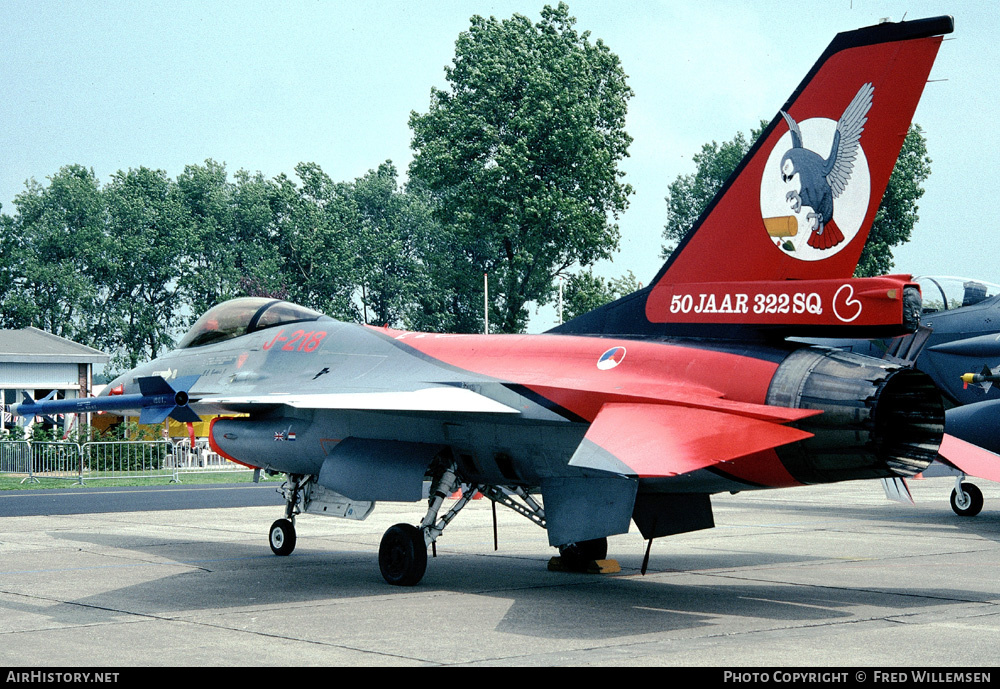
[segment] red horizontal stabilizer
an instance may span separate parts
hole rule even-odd
[[[945,433],[939,449],[939,454],[944,460],[969,476],[1000,482],[1000,456],[980,447]]]
[[[569,464],[646,477],[667,477],[691,472],[740,457],[808,438],[813,434],[795,428],[730,413],[670,405],[614,403],[604,405],[591,425],[580,448]]]

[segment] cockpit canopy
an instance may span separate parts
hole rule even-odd
[[[181,340],[178,345],[179,349],[197,347],[216,343],[279,325],[316,320],[327,317],[313,310],[284,301],[259,297],[246,297],[231,300],[215,306],[204,314]]]
[[[933,313],[973,305],[993,296],[1000,294],[1000,285],[979,280],[965,278],[941,276],[922,276],[915,278],[921,289],[924,313]]]

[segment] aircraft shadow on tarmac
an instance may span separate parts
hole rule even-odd
[[[146,581],[75,598],[59,596],[67,604],[44,607],[53,622],[71,624],[123,615],[177,617],[213,609],[225,612],[258,607],[274,608],[364,597],[411,597],[406,605],[429,606],[428,615],[441,604],[439,592],[501,599],[507,607],[494,631],[540,638],[598,640],[720,625],[720,618],[739,617],[792,624],[846,621],[857,615],[858,607],[869,607],[886,616],[902,615],[965,601],[978,602],[996,599],[993,592],[868,584],[860,577],[840,585],[758,580],[787,576],[787,569],[739,571],[741,567],[790,564],[807,566],[829,559],[783,553],[725,551],[677,555],[666,552],[652,555],[649,576],[638,577],[641,554],[620,557],[624,575],[608,576],[547,572],[545,556],[441,550],[423,583],[418,588],[386,589],[368,549],[346,550],[305,546],[284,559],[261,553],[258,545],[234,543],[205,543],[157,538],[155,543],[102,534],[62,532],[58,538],[89,545],[115,560],[115,564],[79,568],[81,576],[118,576],[108,571],[123,568],[152,568],[138,575]],[[305,606],[301,613],[289,608],[289,614],[315,615],[315,606]],[[16,601],[4,600],[0,608],[24,607]]]

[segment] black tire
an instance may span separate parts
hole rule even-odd
[[[290,520],[286,519],[278,519],[271,526],[269,534],[269,543],[272,551],[275,555],[286,556],[292,553],[296,544],[296,534],[294,526]]]
[[[401,586],[412,586],[418,584],[425,572],[427,563],[427,550],[422,530],[409,524],[398,524],[388,528],[381,541],[379,551],[379,565],[383,578],[390,584]]]
[[[973,517],[979,514],[984,505],[984,498],[982,492],[975,484],[969,483],[962,483],[961,487],[963,495],[961,501],[956,490],[953,489],[950,500],[952,509],[957,515],[965,517]]]
[[[606,559],[608,548],[607,538],[600,538],[567,544],[559,547],[560,557],[567,566],[574,568],[583,568],[591,561]]]

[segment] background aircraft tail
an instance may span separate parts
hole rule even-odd
[[[773,334],[795,325],[796,333],[820,332],[834,325],[888,331],[912,316],[914,294],[919,308],[919,292],[906,275],[876,287],[882,300],[893,299],[897,304],[879,314],[868,283],[850,282],[943,37],[954,29],[951,16],[905,22],[883,24],[838,34],[673,252],[648,287],[558,327],[552,332],[626,335],[705,334],[705,326],[713,326],[716,334],[743,332],[747,325]]]

